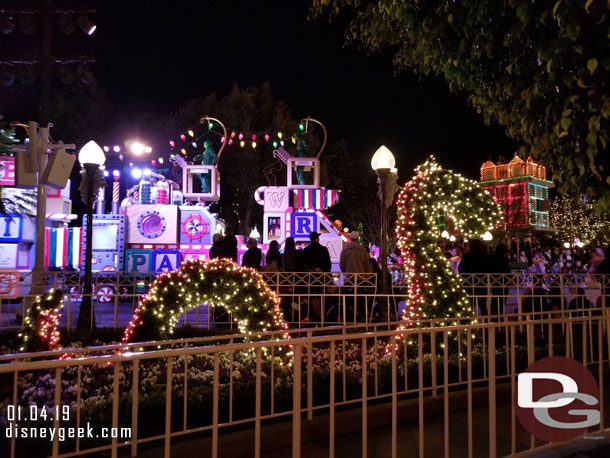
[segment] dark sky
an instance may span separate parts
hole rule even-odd
[[[384,144],[394,152],[403,178],[410,177],[412,168],[429,154],[434,153],[446,167],[452,167],[474,178],[482,161],[487,159],[489,151],[510,155],[515,146],[505,138],[503,127],[485,127],[481,117],[467,104],[465,96],[450,94],[443,79],[428,77],[420,80],[408,71],[395,75],[390,53],[370,55],[354,46],[344,47],[343,34],[345,24],[322,18],[312,22],[307,20],[309,2],[300,0],[230,1],[185,1],[104,0],[96,3],[98,29],[93,40],[96,60],[94,71],[99,82],[114,103],[120,106],[136,119],[145,109],[164,116],[177,110],[185,101],[215,92],[225,95],[235,82],[242,86],[258,85],[267,80],[271,82],[275,98],[287,102],[296,117],[312,116],[324,121],[332,138],[345,137],[355,157],[368,160],[379,145]]]

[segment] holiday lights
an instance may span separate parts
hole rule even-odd
[[[594,244],[600,246],[605,246],[610,242],[610,238],[608,228],[608,214],[597,214],[595,202],[587,201],[581,196],[571,196],[563,195],[556,198],[552,201],[550,206],[551,214],[551,225],[558,234],[561,242],[567,243],[569,247],[573,247],[578,243],[585,245]]]
[[[57,327],[59,319],[59,314],[63,306],[63,294],[61,290],[52,289],[51,291],[41,296],[37,297],[35,302],[29,309],[25,318],[23,330],[19,335],[24,341],[19,351],[30,351],[53,350],[61,348],[59,341],[60,335]]]
[[[227,258],[220,258],[209,261],[194,259],[183,262],[178,270],[162,274],[152,283],[149,293],[140,301],[131,321],[125,331],[122,343],[144,340],[165,339],[170,338],[181,314],[205,302],[212,307],[223,306],[231,313],[241,333],[248,335],[250,340],[260,337],[257,333],[278,329],[289,329],[281,310],[279,297],[268,287],[263,278],[256,270],[239,266]],[[288,338],[288,334],[284,333],[283,338]]]
[[[443,226],[437,225],[437,216],[444,213],[451,222],[451,230],[469,238],[481,237],[483,233],[494,228],[500,218],[500,210],[488,193],[479,188],[477,183],[449,170],[444,170],[431,157],[416,169],[416,175],[402,189],[397,200],[398,221],[396,227],[398,246],[401,251],[406,269],[408,294],[406,300],[407,306],[398,329],[403,330],[420,325],[420,320],[430,318],[441,318],[440,325],[458,325],[457,318],[472,315],[472,309],[460,277],[451,268],[438,244],[442,237]]]

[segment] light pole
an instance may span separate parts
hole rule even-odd
[[[488,254],[490,254],[490,242],[492,241],[493,237],[493,236],[490,231],[486,231],[482,236],[483,241],[485,242]]]
[[[95,320],[93,312],[92,289],[92,238],[93,204],[96,193],[95,184],[96,173],[105,162],[105,156],[101,147],[93,141],[89,141],[79,152],[78,159],[86,173],[87,185],[84,197],[86,201],[87,211],[87,215],[85,257],[85,274],[82,299],[77,322],[77,328],[82,329],[90,329],[95,327]]]
[[[388,298],[389,289],[388,280],[387,251],[387,213],[386,209],[387,193],[387,185],[388,179],[395,165],[395,158],[389,149],[382,145],[374,154],[371,160],[371,168],[376,171],[379,178],[380,187],[381,213],[381,231],[380,252],[381,274],[382,275],[380,293],[385,297],[384,306],[381,305],[378,316],[379,322],[387,321],[388,317],[388,307],[389,303]]]

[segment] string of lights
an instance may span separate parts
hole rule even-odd
[[[285,146],[285,141],[288,140],[295,144],[297,140],[296,133],[286,137],[283,132],[279,131],[275,132],[263,131],[250,131],[246,129],[227,129],[230,134],[225,139],[224,134],[214,130],[215,123],[207,122],[207,131],[196,135],[196,129],[200,124],[194,125],[174,139],[168,141],[170,147],[172,151],[176,150],[185,155],[187,154],[187,147],[191,146],[196,149],[199,145],[198,142],[209,134],[214,134],[220,137],[220,142],[224,144],[225,140],[229,146],[236,142],[243,149],[247,144],[255,150],[261,141],[270,142],[275,149],[281,146]],[[308,122],[300,122],[297,127],[299,132],[304,134],[308,132]]]
[[[422,319],[441,318],[440,325],[457,325],[456,317],[472,316],[472,309],[461,279],[451,268],[438,244],[441,239],[443,227],[437,224],[438,216],[444,214],[452,223],[452,230],[468,238],[481,237],[483,233],[494,228],[501,217],[500,210],[488,193],[480,189],[477,183],[449,170],[445,170],[431,157],[416,169],[416,174],[402,189],[397,200],[398,221],[396,227],[398,246],[403,256],[407,279],[407,306],[398,329],[402,331],[420,325]]]
[[[240,266],[228,259],[220,258],[209,261],[204,261],[197,259],[183,262],[178,270],[162,274],[150,286],[149,293],[141,299],[130,323],[125,330],[122,340],[123,344],[145,340],[163,340],[171,337],[180,317],[187,311],[201,304],[207,304],[212,307],[225,307],[232,315],[241,333],[246,334],[251,341],[261,337],[257,333],[273,330],[287,330],[288,326],[284,319],[279,298],[268,286],[262,277],[256,270]],[[288,333],[284,333],[283,338],[289,338]]]
[[[60,349],[60,334],[57,327],[59,322],[60,312],[63,307],[63,292],[59,289],[53,289],[46,294],[37,297],[35,303],[29,308],[24,321],[24,327],[19,335],[22,339],[22,345],[19,351],[30,351],[53,350]]]

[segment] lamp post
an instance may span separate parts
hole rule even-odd
[[[493,236],[490,231],[486,231],[482,236],[482,240],[485,242],[488,254],[489,254],[490,250],[490,242],[492,241],[493,237]]]
[[[385,297],[384,306],[380,307],[378,317],[379,321],[387,321],[388,317],[388,305],[389,303],[387,294],[389,294],[387,256],[387,213],[386,209],[387,191],[387,185],[388,179],[395,165],[395,158],[389,149],[382,145],[377,150],[374,154],[371,160],[371,168],[377,172],[380,184],[381,216],[381,224],[380,259],[382,276],[380,293]]]
[[[93,236],[92,232],[93,206],[96,190],[94,190],[96,173],[105,161],[105,156],[101,147],[93,141],[89,141],[80,151],[78,155],[78,159],[86,173],[87,184],[85,196],[87,211],[86,240],[85,253],[85,274],[82,299],[77,322],[77,327],[81,329],[90,329],[96,326],[93,312],[92,289],[92,240]]]

